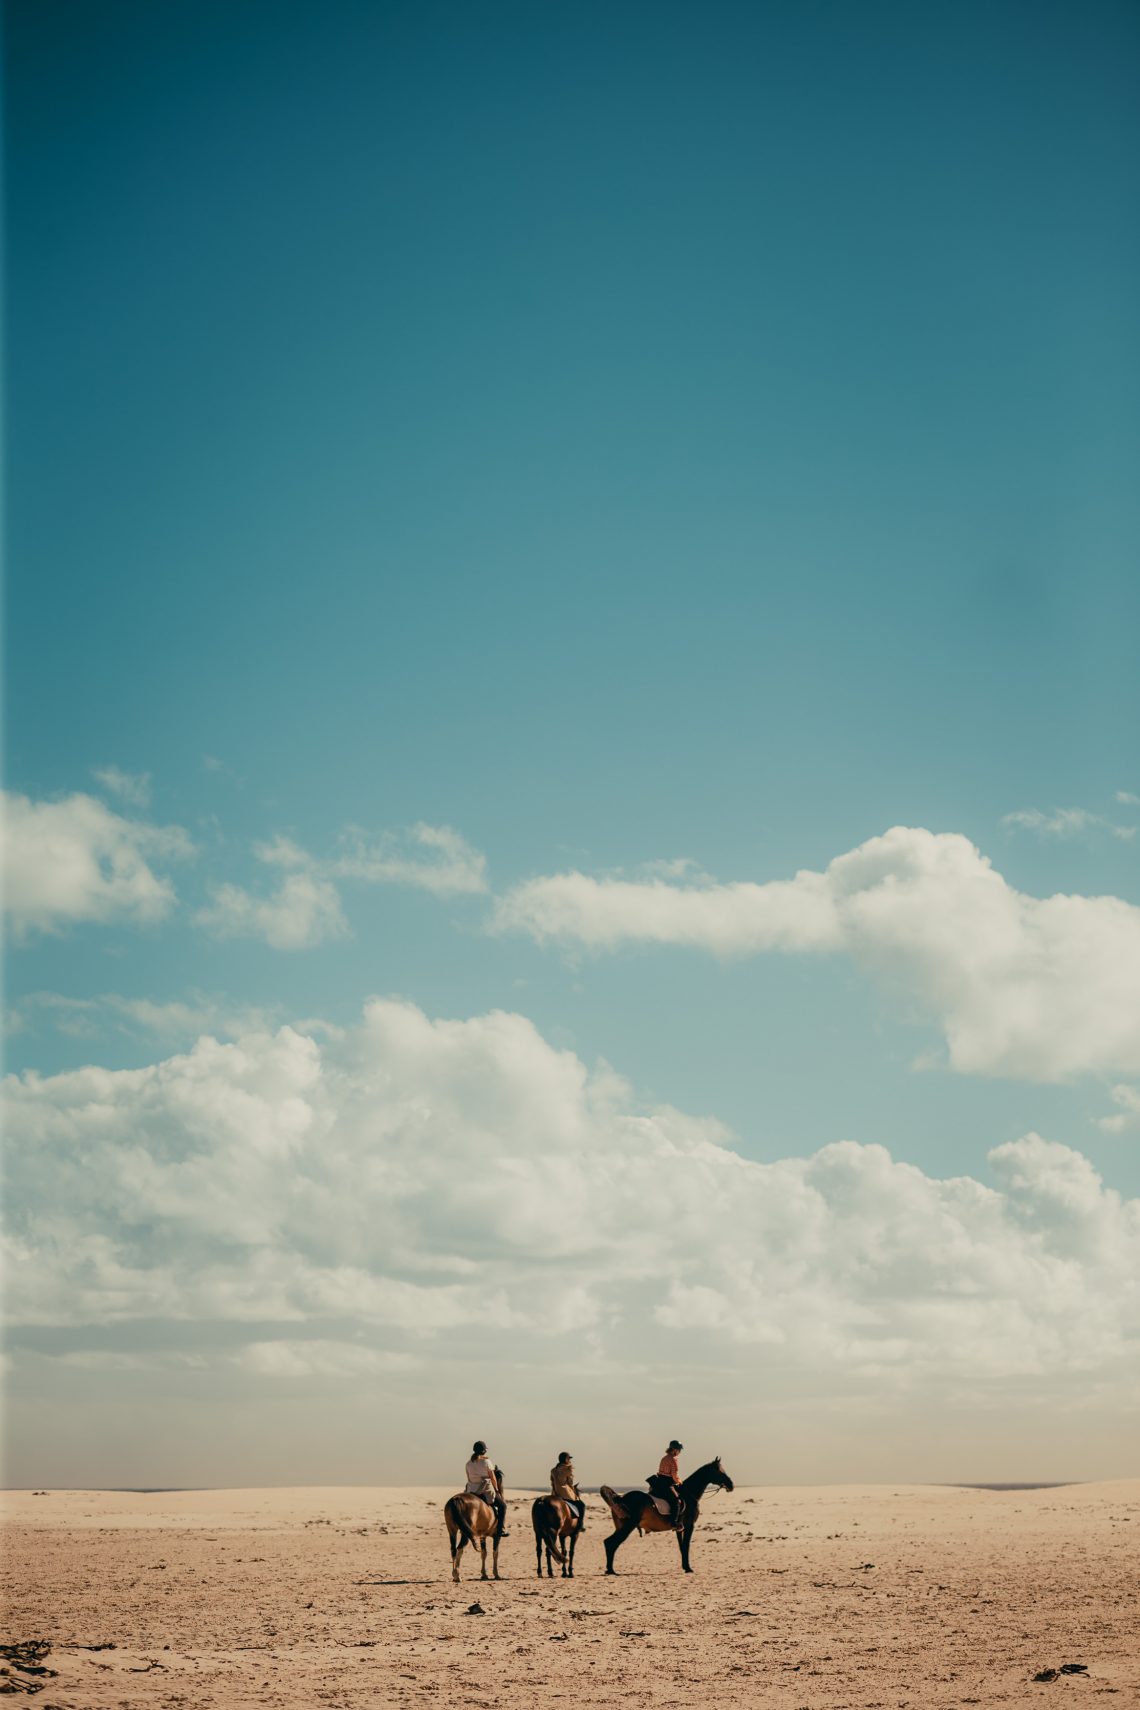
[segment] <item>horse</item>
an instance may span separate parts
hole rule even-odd
[[[616,1530],[604,1540],[607,1561],[606,1574],[615,1574],[614,1557],[618,1548],[632,1533],[676,1531],[683,1569],[687,1574],[693,1571],[689,1558],[691,1538],[699,1513],[700,1500],[711,1483],[730,1492],[734,1489],[733,1479],[723,1470],[719,1456],[689,1475],[680,1485],[684,1505],[679,1522],[672,1522],[660,1513],[651,1496],[639,1489],[619,1496],[610,1486],[602,1485],[600,1493],[610,1509]]]
[[[487,1538],[491,1537],[493,1554],[492,1561],[494,1579],[500,1579],[498,1567],[499,1540],[497,1515],[491,1504],[479,1496],[467,1493],[460,1493],[450,1498],[445,1505],[444,1512],[450,1543],[453,1582],[458,1584],[460,1580],[460,1557],[465,1546],[470,1544],[474,1551],[477,1541],[481,1554],[481,1579],[487,1580]]]
[[[542,1552],[545,1545],[547,1572],[549,1577],[553,1577],[552,1559],[556,1558],[561,1563],[561,1577],[573,1577],[574,1553],[582,1522],[566,1500],[551,1495],[537,1498],[532,1505],[532,1520],[535,1534],[537,1575],[542,1578]],[[569,1541],[568,1552],[564,1539]]]

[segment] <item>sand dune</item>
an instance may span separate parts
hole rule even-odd
[[[574,1581],[537,1581],[527,1495],[515,1491],[500,1583],[482,1584],[468,1556],[462,1585],[453,1587],[441,1510],[448,1489],[337,1488],[139,1493],[8,1493],[4,1499],[4,1625],[6,1641],[49,1640],[46,1677],[15,1671],[0,1683],[43,1684],[39,1710],[149,1706],[537,1706],[773,1706],[824,1710],[1035,1703],[1042,1692],[1067,1701],[1140,1703],[1140,1480],[999,1493],[909,1485],[746,1489],[709,1497],[694,1545],[695,1575],[683,1577],[671,1538],[632,1538],[618,1558],[619,1578],[602,1577],[605,1512],[594,1497]],[[1082,1662],[1089,1672],[1034,1685],[1034,1673]]]

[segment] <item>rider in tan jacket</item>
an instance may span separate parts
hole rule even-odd
[[[580,1498],[570,1452],[564,1451],[559,1454],[557,1463],[550,1471],[551,1486],[553,1496],[566,1502],[579,1519],[579,1532],[584,1531],[585,1507],[584,1500]]]

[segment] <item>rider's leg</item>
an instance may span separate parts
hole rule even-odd
[[[500,1496],[494,1499],[493,1505],[497,1518],[496,1537],[500,1539],[505,1536],[509,1536],[505,1529],[505,1525],[507,1513],[507,1507],[505,1502]]]

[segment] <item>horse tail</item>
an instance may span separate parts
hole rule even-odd
[[[561,1541],[561,1517],[550,1498],[539,1498],[534,1505],[533,1516],[535,1528],[545,1546],[549,1549],[561,1565],[565,1565],[566,1559],[565,1547]]]
[[[474,1550],[476,1546],[476,1541],[468,1525],[457,1500],[453,1496],[445,1506],[445,1516],[450,1517],[461,1537],[463,1544],[468,1545]]]
[[[560,1514],[550,1505],[547,1511],[547,1534],[556,1557],[561,1565],[565,1565],[567,1560],[566,1549],[561,1537],[562,1520]]]
[[[610,1486],[603,1484],[600,1488],[600,1494],[609,1507],[616,1525],[620,1525],[627,1520],[629,1516],[617,1492]]]

